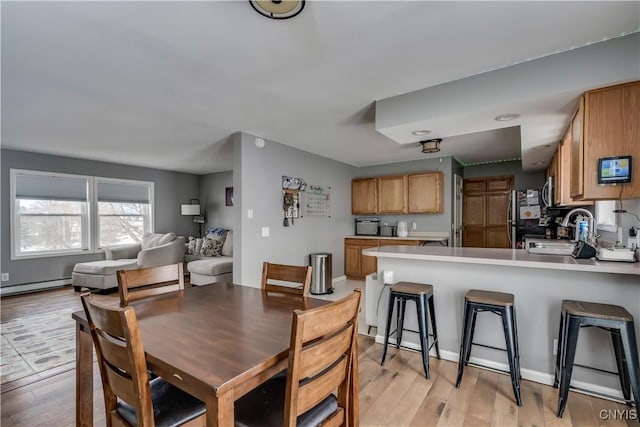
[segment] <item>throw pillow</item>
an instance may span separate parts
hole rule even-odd
[[[233,233],[230,229],[227,233],[221,252],[223,256],[232,256],[233,250]]]
[[[147,249],[159,246],[172,241],[175,240],[176,236],[175,233],[170,233],[162,234],[150,233],[144,234],[142,240],[142,249]]]
[[[193,255],[197,254],[196,251],[196,241],[191,235],[189,238],[188,249],[188,253],[189,255]]]
[[[195,247],[193,255],[200,255],[201,253],[203,242],[204,239],[202,238],[196,238],[195,241]]]
[[[218,239],[212,239],[206,238],[203,242],[201,252],[202,255],[207,256],[220,256],[223,244],[223,241]]]

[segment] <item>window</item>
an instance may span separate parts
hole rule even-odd
[[[12,253],[15,258],[27,256],[37,256],[84,252],[89,250],[89,219],[88,215],[89,185],[90,177],[15,170],[11,170],[13,223],[12,232]]]
[[[616,200],[606,200],[604,201],[596,201],[595,205],[596,211],[596,215],[597,229],[602,231],[615,232],[617,231],[617,214],[612,211],[616,209]]]
[[[11,169],[12,259],[84,253],[93,252],[106,246],[140,242],[144,233],[153,232],[153,202],[154,186],[153,182],[135,181]]]
[[[97,228],[98,232],[97,244],[100,248],[111,245],[132,243],[141,241],[143,234],[152,230],[151,197],[153,193],[153,183],[137,181],[127,181],[102,178],[96,178],[96,185],[98,220]]]

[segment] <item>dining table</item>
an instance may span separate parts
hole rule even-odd
[[[275,375],[287,368],[293,311],[299,309],[310,309],[330,303],[330,301],[294,295],[268,293],[259,288],[225,283],[215,283],[210,285],[186,288],[182,292],[153,297],[132,303],[139,325],[148,369],[172,384],[203,401],[206,406],[206,426],[234,426],[234,401]],[[82,310],[71,314],[76,321],[76,426],[93,426],[93,344],[86,316]],[[352,396],[357,396],[357,381],[352,381]],[[352,366],[357,371],[357,353]]]

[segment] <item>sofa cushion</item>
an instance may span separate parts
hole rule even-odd
[[[142,250],[147,249],[159,246],[173,241],[176,237],[175,233],[171,233],[161,234],[151,233],[147,233],[143,235],[142,242]]]
[[[232,230],[229,230],[226,235],[224,243],[222,248],[221,255],[226,256],[232,256],[233,252],[233,234]]]
[[[219,257],[215,257],[204,260],[199,260],[188,262],[187,268],[190,273],[194,273],[202,275],[213,276],[232,272],[233,266],[233,258],[221,256]]]
[[[73,272],[78,273],[101,275],[115,275],[118,270],[128,270],[137,268],[137,259],[120,259],[118,260],[104,260],[89,262],[75,264]]]
[[[221,255],[222,249],[224,242],[223,240],[206,238],[202,245],[201,254],[205,256],[217,257]]]

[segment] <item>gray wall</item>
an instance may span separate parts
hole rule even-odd
[[[68,278],[75,264],[105,258],[102,253],[72,256],[59,256],[11,261],[10,234],[10,169],[12,168],[136,180],[151,181],[155,183],[155,200],[154,223],[156,232],[174,232],[179,235],[191,235],[195,229],[191,217],[180,215],[180,205],[188,202],[190,198],[199,198],[199,179],[197,175],[123,165],[66,157],[32,153],[14,150],[2,149],[0,153],[1,157],[1,232],[1,272],[10,272],[10,281],[1,283],[3,287],[7,286]]]
[[[442,232],[450,232],[451,226],[452,204],[451,206],[452,194],[452,167],[453,165],[451,157],[443,157],[412,161],[394,163],[364,167],[357,169],[355,177],[368,177],[401,174],[407,174],[432,171],[443,171],[443,213],[437,214],[386,215],[378,215],[381,219],[381,223],[387,223],[390,225],[396,225],[398,221],[407,221],[411,228],[411,222],[416,222],[417,230],[421,231]],[[353,234],[353,228],[350,233]]]
[[[233,171],[225,171],[227,172],[211,173],[200,177],[200,200],[206,211],[207,217],[206,227],[221,227],[231,229],[235,229],[235,223],[234,210],[232,206],[226,206],[225,191],[226,187],[233,187]]]
[[[622,208],[628,212],[624,214],[618,214],[618,224],[622,229],[623,239],[622,244],[626,245],[628,237],[628,231],[632,226],[640,230],[640,221],[630,213],[640,216],[640,198],[622,200]],[[615,243],[617,239],[617,233],[598,230],[598,234],[600,234],[600,241],[605,242]],[[595,207],[589,209],[593,212],[595,212]]]
[[[234,258],[234,282],[256,287],[260,286],[261,267],[263,261],[299,265],[308,265],[308,254],[314,252],[331,252],[333,256],[333,278],[344,275],[344,237],[353,233],[353,219],[351,213],[351,180],[355,171],[354,167],[268,140],[264,148],[258,149],[255,145],[255,136],[242,133],[234,136],[234,200],[240,233],[234,233],[234,247],[236,251]],[[307,183],[331,187],[331,217],[313,217],[309,216],[296,220],[294,225],[283,227],[283,219],[281,179],[283,175],[303,178]],[[270,227],[270,237],[261,237],[261,227]],[[253,210],[253,219],[247,219],[248,208]]]
[[[515,189],[532,189],[541,188],[545,182],[545,171],[539,171],[526,173],[522,171],[521,161],[517,161],[503,162],[469,166],[465,166],[463,170],[464,178],[472,178],[507,175],[514,175],[514,181]]]

